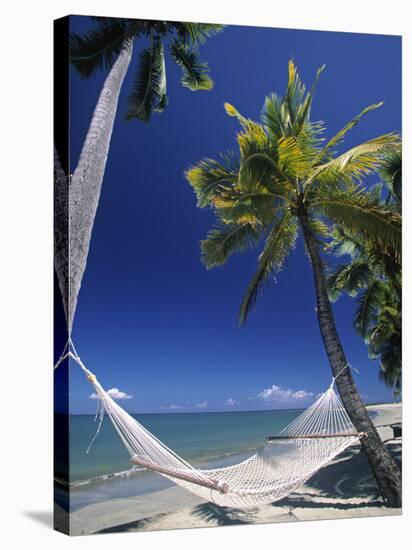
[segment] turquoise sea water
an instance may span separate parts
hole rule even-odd
[[[167,445],[188,461],[196,465],[207,465],[212,466],[223,465],[243,459],[265,444],[265,437],[278,432],[300,414],[302,410],[279,410],[274,411],[203,413],[144,414],[135,416],[140,422]],[[70,469],[71,503],[72,509],[98,500],[141,494],[165,488],[170,485],[169,481],[156,474],[142,470],[132,468],[128,454],[109,419],[105,417],[100,433],[90,451],[85,453],[98,425],[92,415],[71,415],[70,420]]]
[[[228,465],[245,459],[258,449],[264,446],[266,436],[277,433],[299,415],[303,410],[289,410],[211,413],[186,413],[134,415],[141,423],[167,445],[192,464],[213,467]],[[133,467],[129,460],[129,456],[109,419],[105,417],[100,433],[88,454],[86,451],[96,431],[97,425],[92,415],[71,415],[70,420],[70,508],[74,510],[91,503],[109,499],[141,495],[166,488],[172,485],[170,481],[150,471]]]
[[[296,410],[285,411],[259,411],[247,412],[151,414],[135,415],[136,419],[168,446],[189,461],[198,464],[255,449],[264,445],[266,436],[276,433],[293,420],[302,411]],[[100,433],[88,454],[85,452],[97,428],[97,423],[93,422],[93,415],[72,415],[70,421],[70,445],[71,449],[70,462],[70,482],[74,484],[130,469],[129,456],[108,418],[105,418]]]

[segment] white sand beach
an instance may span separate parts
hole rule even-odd
[[[223,525],[273,523],[279,522],[346,518],[401,514],[401,510],[384,507],[365,455],[361,450],[361,445],[353,445],[304,484],[301,488],[284,499],[275,503],[245,510],[230,508],[222,508],[205,501],[178,487],[174,487],[136,497],[114,499],[85,506],[70,514],[71,535],[83,535],[97,533],[124,532],[217,526]],[[401,422],[401,404],[382,404],[367,407],[377,413],[374,422],[384,440],[399,461],[401,456],[402,438],[393,439],[393,434],[390,424]]]

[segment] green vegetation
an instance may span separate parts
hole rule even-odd
[[[313,86],[307,91],[300,79],[294,63],[290,62],[287,88],[283,97],[273,94],[266,97],[260,124],[243,116],[230,104],[224,105],[228,114],[238,119],[241,129],[237,136],[239,153],[224,153],[219,160],[205,159],[192,166],[185,175],[195,191],[200,208],[210,207],[217,221],[201,244],[202,260],[208,269],[224,264],[232,254],[262,245],[256,272],[247,288],[240,307],[239,322],[244,324],[268,276],[282,269],[301,231],[313,269],[318,321],[326,352],[344,405],[357,430],[369,434],[362,442],[384,499],[391,506],[401,506],[401,478],[399,469],[381,440],[365,409],[353,380],[338,334],[328,294],[328,285],[322,252],[328,249],[330,229],[337,226],[360,239],[363,245],[374,248],[398,261],[401,254],[401,219],[398,209],[389,202],[383,205],[374,192],[360,186],[365,176],[385,167],[385,160],[399,148],[400,138],[395,132],[373,138],[343,153],[336,152],[347,133],[368,113],[380,107],[381,103],[368,106],[329,140],[324,139],[325,129],[323,123],[310,121],[310,113],[317,81],[324,68],[319,68]]]
[[[162,112],[167,104],[167,85],[164,49],[166,44],[174,61],[182,68],[182,85],[192,90],[210,90],[213,84],[206,63],[199,61],[198,46],[208,38],[221,31],[222,25],[97,17],[93,17],[95,27],[83,35],[70,33],[70,61],[83,78],[88,78],[100,69],[108,71],[94,110],[78,163],[70,180],[70,193],[66,193],[68,174],[63,174],[59,159],[59,150],[55,151],[55,179],[57,203],[56,208],[61,214],[61,219],[65,220],[70,211],[72,226],[70,239],[64,223],[56,225],[55,240],[55,267],[62,295],[69,333],[72,328],[82,278],[85,270],[92,231],[99,201],[120,93],[133,57],[133,46],[136,38],[149,45],[140,52],[136,75],[128,101],[126,118],[148,122],[153,112]],[[77,267],[69,270],[69,265]]]
[[[331,249],[338,257],[349,256],[349,262],[335,268],[329,278],[329,297],[335,301],[344,291],[351,296],[358,296],[354,327],[367,344],[370,357],[379,360],[380,366],[379,374],[384,383],[394,391],[394,397],[399,399],[401,392],[402,356],[402,321],[401,264],[400,257],[384,251],[370,243],[364,242],[354,234],[346,231],[341,227],[335,227]],[[377,186],[375,191],[383,209],[389,205],[401,215],[401,193],[402,169],[401,148],[385,156],[379,172],[384,185]]]
[[[224,25],[196,23],[186,23],[150,20],[97,17],[92,17],[96,24],[95,28],[82,36],[74,33],[70,37],[70,61],[83,78],[88,78],[100,69],[110,69],[123,49],[130,47],[136,38],[147,40],[148,45],[140,52],[135,79],[128,100],[126,118],[149,121],[153,112],[162,112],[168,103],[165,55],[165,47],[170,53],[171,57],[180,67],[182,71],[181,84],[191,90],[210,90],[213,86],[207,63],[200,61],[198,49],[199,45],[222,30]]]

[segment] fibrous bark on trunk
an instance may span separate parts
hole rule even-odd
[[[84,142],[79,161],[72,177],[67,179],[68,193],[67,215],[69,240],[68,245],[68,258],[59,255],[60,247],[57,251],[56,269],[62,294],[67,319],[68,329],[70,335],[76,308],[78,295],[86,265],[92,231],[100,194],[118,102],[120,92],[132,55],[132,42],[128,40],[124,44],[120,53],[105,81],[101,92]]]
[[[393,507],[400,507],[402,503],[402,491],[401,472],[390,452],[383,443],[374,425],[370,419],[356,387],[350,370],[348,364],[340,339],[338,335],[331,305],[328,295],[327,283],[324,266],[320,256],[317,240],[314,235],[306,212],[303,207],[298,214],[299,219],[302,227],[304,239],[313,269],[316,294],[317,314],[320,330],[325,348],[342,401],[349,416],[358,432],[367,432],[367,437],[362,439],[362,443],[382,496],[386,504]]]
[[[68,269],[69,255],[68,251],[69,247],[68,242],[68,207],[69,185],[69,179],[62,168],[55,145],[54,150],[54,263],[60,290],[63,298],[63,304],[67,321],[68,318],[68,291],[69,287],[68,280]]]

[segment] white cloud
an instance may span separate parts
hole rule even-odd
[[[117,388],[110,388],[106,393],[111,397],[114,399],[121,400],[127,400],[132,398],[133,396],[121,391]],[[99,398],[98,394],[94,393],[93,393],[88,397],[91,399],[99,399]]]
[[[266,402],[270,401],[291,402],[298,401],[303,401],[308,399],[314,396],[314,394],[305,390],[294,390],[281,388],[281,386],[273,385],[269,388],[265,389],[258,393],[256,397],[260,398]]]
[[[204,401],[204,402],[197,403],[196,406],[198,408],[207,408],[208,406],[208,401]]]
[[[225,405],[229,406],[233,406],[238,404],[240,403],[236,400],[232,398],[229,398],[225,403]]]
[[[162,405],[160,408],[160,409],[165,410],[177,410],[182,408],[182,406],[175,404],[171,404],[169,405]]]

